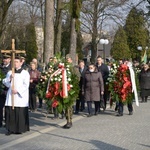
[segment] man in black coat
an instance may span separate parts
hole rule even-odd
[[[109,75],[109,70],[107,65],[103,63],[103,60],[101,56],[99,56],[97,57],[97,61],[96,65],[99,72],[101,72],[103,78],[104,86],[104,102],[105,108],[106,110],[106,106],[108,95],[108,89],[106,85],[107,79]]]
[[[84,76],[87,69],[87,67],[86,67],[84,62],[82,59],[79,63],[79,68],[80,78],[79,85],[80,89],[79,94],[79,98],[80,99],[76,100],[76,107],[75,114],[78,114],[79,111],[83,111],[85,108],[85,103],[84,98],[82,94],[83,92],[82,93],[82,88],[83,82],[82,84]]]
[[[3,90],[2,88],[2,93],[0,95],[0,127],[2,127],[3,123],[2,125],[3,119],[3,109],[5,104],[7,89],[8,91],[7,87],[4,86]],[[9,55],[4,55],[3,58],[3,62],[0,68],[2,73],[6,76],[7,72],[10,70],[11,70],[11,63],[10,65],[11,59]]]

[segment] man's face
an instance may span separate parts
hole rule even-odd
[[[72,59],[71,58],[67,58],[67,62],[70,63],[72,63]]]
[[[18,69],[21,67],[22,63],[19,59],[15,59],[14,62],[15,68]]]
[[[97,62],[98,64],[102,64],[103,61],[102,58],[97,58]]]
[[[7,59],[3,59],[3,64],[6,65],[10,64],[11,59],[9,58],[5,58]]]
[[[80,68],[84,68],[85,65],[84,62],[80,62],[79,65]]]

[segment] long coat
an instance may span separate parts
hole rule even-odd
[[[86,71],[83,84],[84,96],[85,101],[99,101],[101,96],[101,92],[104,92],[104,85],[103,81],[102,74],[96,70],[93,72]]]
[[[150,69],[146,70],[146,72],[143,68],[139,75],[139,81],[141,90],[142,89],[150,89]]]

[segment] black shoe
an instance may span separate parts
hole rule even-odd
[[[15,134],[23,134],[20,132],[15,132]]]
[[[9,131],[4,135],[8,136],[12,134],[13,134],[13,132]]]
[[[0,128],[3,127],[2,123],[0,123]]]
[[[129,112],[129,115],[133,115],[133,112]]]
[[[70,129],[72,127],[72,123],[71,122],[66,124],[63,126],[63,128],[68,129]]]
[[[123,116],[123,114],[122,113],[119,113],[115,116],[121,117],[119,116]]]

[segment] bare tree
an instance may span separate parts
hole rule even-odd
[[[43,8],[45,1],[46,0],[19,0],[24,4],[25,4],[28,9],[28,13],[30,17],[30,22],[32,22],[36,24],[36,23],[40,24],[42,24],[44,19],[43,14]],[[39,20],[41,20],[40,23],[39,22]]]
[[[85,0],[83,3],[81,18],[82,24],[81,30],[84,32],[91,34],[92,40],[91,44],[92,50],[92,55],[91,59],[93,63],[94,62],[97,54],[97,44],[99,41],[100,37],[102,37],[104,32],[102,32],[104,26],[107,25],[104,21],[112,19],[116,20],[116,18],[120,19],[121,21],[122,16],[120,16],[118,12],[116,14],[117,9],[115,8],[121,7],[123,5],[130,0],[110,0],[112,1],[106,0],[95,0],[89,1]],[[115,12],[114,14],[111,12]],[[117,23],[122,23],[120,22],[119,22]],[[116,17],[111,17],[114,16]],[[115,10],[116,9],[116,12]]]

